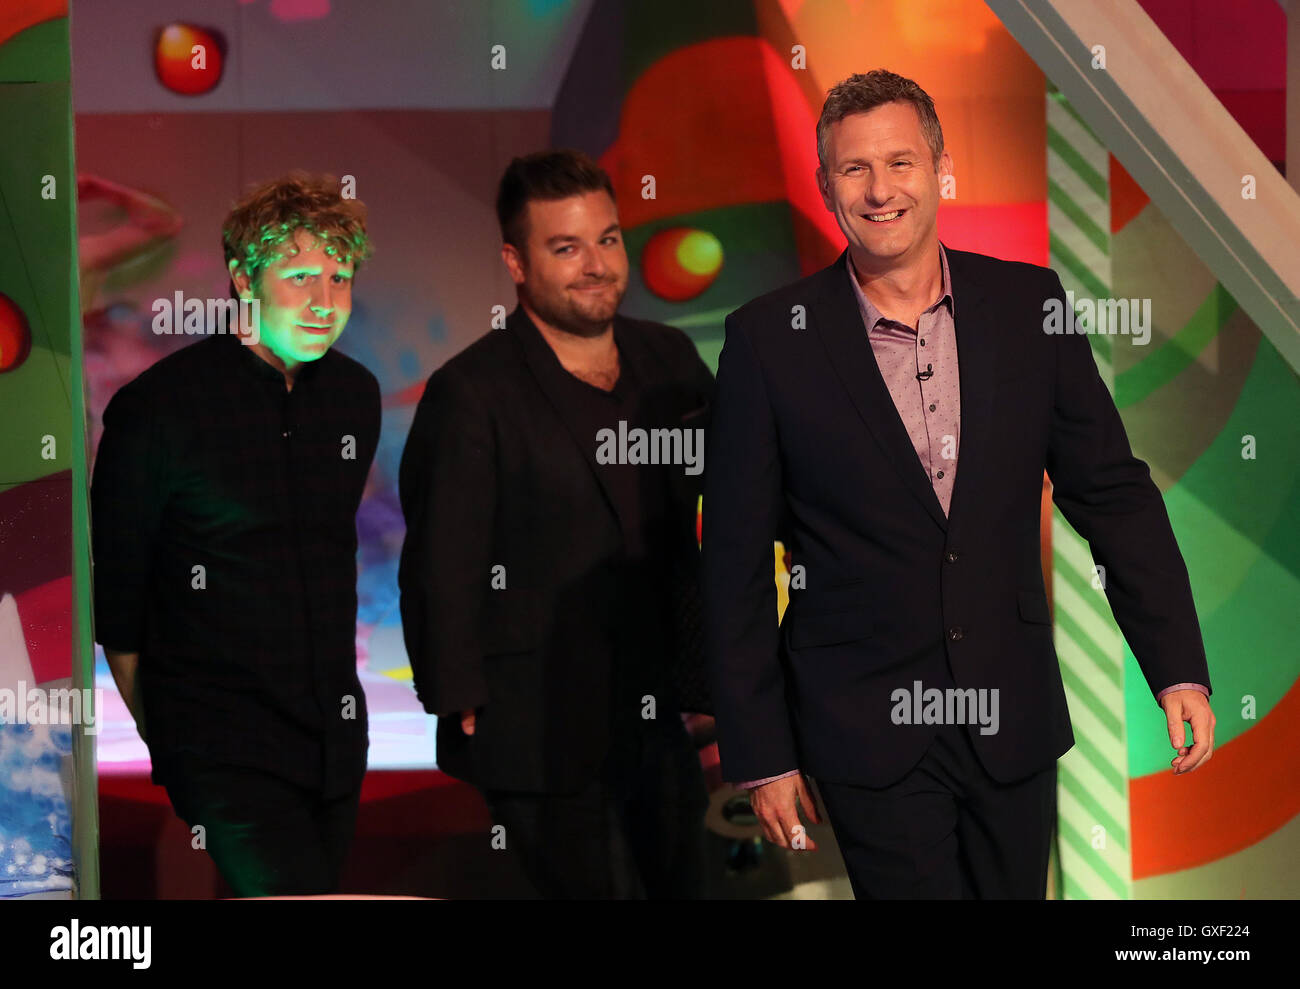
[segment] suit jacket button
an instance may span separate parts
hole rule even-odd
[[[963,629],[959,626],[955,626],[949,629],[949,636],[952,641],[957,641],[963,639]]]
[[[958,553],[950,551],[946,553],[945,558],[947,562],[952,563],[956,562],[958,559]]]

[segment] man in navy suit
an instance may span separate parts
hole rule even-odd
[[[784,847],[811,848],[798,813],[819,820],[804,777],[815,777],[857,896],[874,898],[1043,898],[1055,808],[1055,761],[1074,744],[1040,566],[1039,511],[1043,470],[1052,477],[1055,503],[1092,549],[1113,612],[1167,720],[1175,773],[1189,772],[1210,758],[1214,739],[1207,664],[1185,566],[1147,465],[1134,457],[1085,335],[1044,315],[1066,305],[1061,283],[1052,270],[944,248],[936,232],[937,204],[951,164],[931,98],[911,80],[880,70],[840,82],[828,95],[817,127],[820,191],[849,245],[833,266],[751,302],[728,317],[712,427],[703,524],[706,625],[724,777],[745,786],[768,839]],[[770,545],[779,525],[793,546],[791,604],[779,629]]]

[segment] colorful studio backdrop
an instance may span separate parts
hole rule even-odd
[[[1060,771],[1060,894],[1073,898],[1280,895],[1296,888],[1300,791],[1285,729],[1297,720],[1299,666],[1293,636],[1300,570],[1297,377],[993,15],[978,0],[467,0],[433,3],[367,0],[76,0],[7,0],[0,9],[0,135],[0,178],[0,684],[101,686],[98,733],[14,723],[0,727],[0,897],[94,887],[95,752],[100,774],[147,772],[147,754],[89,639],[86,472],[112,392],[186,340],[152,332],[153,300],[226,295],[218,227],[231,202],[250,184],[298,167],[350,177],[369,211],[376,256],[357,279],[354,315],[338,346],[377,374],[384,392],[384,434],[360,515],[358,660],[372,713],[372,769],[434,765],[433,727],[414,700],[398,619],[396,569],[403,528],[396,491],[397,465],[418,397],[430,372],[489,329],[494,306],[514,306],[492,208],[497,179],[512,156],[548,146],[575,146],[596,155],[613,176],[634,273],[623,311],[681,326],[715,365],[725,314],[755,295],[832,262],[844,243],[814,190],[814,124],[826,88],[849,74],[882,65],[917,79],[935,98],[956,167],[956,196],[940,206],[940,236],[952,247],[1054,266],[1076,295],[1152,298],[1153,336],[1145,348],[1126,338],[1091,338],[1138,454],[1152,465],[1188,564],[1214,676],[1218,750],[1208,770],[1173,781],[1163,721],[1092,577],[1087,547],[1049,506],[1044,512],[1044,563],[1051,571],[1058,646],[1078,742]],[[1217,29],[1221,4],[1144,2],[1143,6],[1280,168],[1285,23],[1274,0],[1248,0],[1232,33]],[[1242,458],[1245,435],[1256,437],[1256,458]]]

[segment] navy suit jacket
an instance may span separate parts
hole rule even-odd
[[[1053,482],[1055,503],[1105,568],[1105,594],[1154,694],[1177,682],[1211,683],[1188,577],[1159,492],[1145,463],[1133,456],[1115,404],[1099,376],[1086,335],[1045,333],[1044,302],[1066,297],[1052,270],[949,249],[960,377],[961,415],[957,472],[949,516],[945,515],[876,365],[846,269],[847,251],[833,266],[746,304],[728,317],[719,369],[704,500],[703,563],[707,642],[724,779],[752,781],[798,768],[819,779],[872,786],[894,783],[917,764],[937,730],[935,724],[896,724],[894,691],[929,687],[998,690],[999,731],[989,734],[967,727],[982,765],[999,782],[1015,781],[1048,767],[1074,744],[1040,565],[1040,503],[1044,468]],[[771,549],[777,528],[784,528],[806,587],[794,590],[779,629]]]

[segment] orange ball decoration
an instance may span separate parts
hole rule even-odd
[[[160,82],[171,91],[183,95],[200,95],[213,89],[220,80],[224,66],[223,45],[218,34],[189,24],[174,23],[164,26],[158,33],[154,56],[156,73]]]

